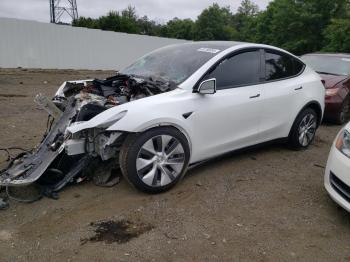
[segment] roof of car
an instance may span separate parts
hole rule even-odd
[[[308,55],[317,56],[321,56],[336,57],[346,58],[350,58],[350,54],[348,53],[308,53],[310,54],[305,54],[305,56]]]
[[[196,42],[190,42],[178,45],[187,45],[198,46],[198,48],[212,48],[224,50],[231,47],[245,44],[249,44],[248,43],[235,41],[198,41]]]

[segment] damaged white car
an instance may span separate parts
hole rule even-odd
[[[52,100],[38,95],[36,101],[49,112],[48,129],[41,144],[31,152],[20,155],[0,176],[0,186],[22,186],[36,182],[46,187],[46,195],[54,194],[67,184],[102,166],[105,172],[114,168],[120,168],[125,178],[138,189],[147,192],[155,193],[167,190],[174,186],[184,175],[189,166],[219,155],[242,148],[277,139],[284,139],[295,148],[307,148],[313,140],[316,130],[322,119],[324,107],[324,87],[319,76],[295,56],[281,49],[265,45],[234,42],[196,42],[165,47],[146,55],[113,77],[103,80],[69,81],[61,86]]]

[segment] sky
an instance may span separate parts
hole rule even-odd
[[[175,17],[182,18],[190,18],[194,20],[201,12],[205,8],[215,2],[222,6],[230,6],[232,11],[236,11],[240,4],[241,0],[185,0],[77,0],[77,3],[79,16],[91,17],[95,18],[105,14],[111,10],[121,10],[130,5],[135,7],[138,15],[141,16],[146,15],[150,18],[159,22],[163,23]],[[49,0],[0,0],[0,17],[6,17],[40,21],[43,22],[49,22],[50,18],[49,7]],[[251,0],[254,2],[262,9],[266,8],[269,0]],[[61,0],[61,4],[64,4],[68,0]],[[67,16],[63,20],[67,21]]]

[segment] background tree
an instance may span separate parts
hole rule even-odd
[[[347,19],[333,19],[324,32],[325,40],[325,45],[323,49],[323,51],[334,52],[341,52],[350,53],[350,20],[349,18]]]
[[[232,14],[229,7],[221,7],[217,4],[213,4],[213,5],[204,10],[198,17],[194,29],[194,40],[232,40],[236,38],[237,34],[236,30],[232,24]]]
[[[194,22],[190,19],[186,19],[182,20],[178,18],[175,18],[169,21],[168,21],[166,25],[162,27],[161,35],[165,37],[181,39],[185,39],[189,40],[193,39]]]
[[[161,25],[157,24],[155,21],[151,20],[146,16],[142,16],[144,17],[139,18],[137,22],[138,25],[140,29],[141,34],[153,36],[156,36],[160,35]]]
[[[251,38],[249,34],[251,33],[255,26],[255,19],[256,17],[259,13],[259,7],[251,1],[249,0],[243,0],[237,11],[237,13],[232,15],[232,21],[233,25],[238,32],[238,39],[236,40],[242,40],[246,41]]]
[[[296,1],[290,0],[275,0],[270,3],[265,11],[260,13],[257,17],[256,26],[252,41],[265,43],[281,47],[297,54],[301,54],[322,49],[324,38],[323,32],[332,17],[345,15],[344,9],[346,0],[336,0],[332,1],[326,0],[300,0]]]
[[[236,40],[271,44],[288,50],[299,55],[305,53],[318,51],[349,52],[350,12],[350,0],[272,0],[264,11],[260,11],[257,5],[251,0],[243,0],[236,13],[232,13],[229,7],[221,7],[216,3],[203,10],[196,20],[175,18],[164,24],[157,23],[146,16],[138,17],[135,8],[130,6],[122,11],[111,11],[106,15],[96,19],[81,17],[73,22],[73,26],[77,26],[122,32],[192,40]]]

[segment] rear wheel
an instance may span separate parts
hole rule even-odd
[[[301,149],[306,148],[311,144],[314,139],[317,128],[317,116],[316,111],[310,108],[307,108],[301,112],[296,119],[294,123],[291,131],[289,137],[289,143],[292,148],[297,149]]]
[[[190,154],[188,143],[186,138],[181,132],[174,128],[170,127],[161,127],[152,129],[140,134],[133,134],[128,136],[124,143],[120,153],[120,166],[123,174],[131,184],[141,191],[152,193],[159,193],[170,189],[181,179],[186,171],[188,165]]]

